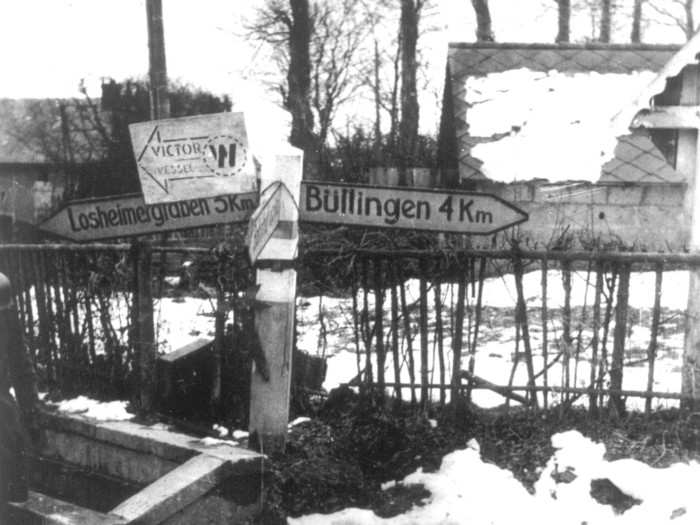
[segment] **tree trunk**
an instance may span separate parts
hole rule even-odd
[[[558,43],[566,43],[570,42],[570,29],[571,7],[571,0],[557,0],[558,8],[558,33],[555,41]]]
[[[292,123],[290,137],[290,143],[304,151],[304,178],[311,178],[316,171],[316,163],[317,153],[313,133],[313,116],[310,106],[310,75],[311,69],[310,56],[311,24],[308,0],[290,0],[290,5],[292,17],[290,29],[289,42],[290,62],[287,76],[288,86],[287,108],[292,114]]]
[[[610,43],[611,37],[612,0],[601,0],[601,9],[600,30],[599,41],[603,43]]]
[[[476,37],[478,42],[491,42],[495,41],[495,37],[492,28],[490,12],[488,4],[488,0],[472,0],[472,4],[477,18],[477,26]]]
[[[162,4],[161,0],[146,0],[147,16],[149,59],[150,100],[151,120],[170,118],[170,103],[168,95],[165,47],[163,27]]]
[[[401,36],[401,89],[400,93],[401,107],[401,119],[399,125],[400,156],[399,163],[399,185],[405,186],[407,182],[406,173],[406,168],[413,164],[418,133],[419,111],[416,82],[417,64],[416,52],[418,36],[418,25],[420,13],[421,0],[401,0],[400,32]]]
[[[374,161],[377,166],[382,165],[382,143],[381,120],[381,80],[380,76],[381,58],[379,50],[379,43],[375,38],[374,43],[374,62],[373,66],[374,78],[374,87],[373,85],[375,108],[374,137]],[[396,382],[400,382],[397,378]]]
[[[641,43],[641,30],[642,12],[642,8],[643,0],[634,0],[631,37],[631,42],[637,44]]]
[[[693,12],[694,0],[686,0],[684,5],[686,17],[686,28],[685,30],[688,41],[694,35],[695,31],[695,25]]]

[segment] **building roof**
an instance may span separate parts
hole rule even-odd
[[[644,46],[591,44],[582,45],[475,43],[449,45],[448,60],[460,177],[475,180],[487,178],[506,181],[540,178],[562,181],[573,172],[572,180],[619,182],[681,182],[684,178],[665,161],[664,156],[645,133],[628,134],[628,122],[618,122],[617,130],[610,124],[617,111],[636,98],[649,82],[679,51],[679,46]],[[597,162],[603,152],[594,148],[592,142],[605,132],[609,134],[607,162]],[[570,158],[578,149],[589,149],[588,162]],[[503,129],[480,125],[490,120],[500,122]],[[536,152],[528,157],[526,152]]]
[[[675,45],[655,45],[577,44],[530,44],[508,43],[450,43],[448,53],[453,76],[480,76],[512,69],[523,68],[539,71],[618,73],[628,73],[634,71],[660,71],[663,67],[680,48]]]

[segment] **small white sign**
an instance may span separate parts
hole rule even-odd
[[[225,194],[240,194],[256,190],[256,172],[248,142],[243,113],[220,113],[131,124],[129,128],[145,202],[149,204],[154,203],[186,200]]]
[[[295,206],[293,197],[284,183],[278,181],[271,184],[261,195],[260,204],[251,217],[248,226],[246,241],[251,262],[256,263],[266,246],[277,229],[277,237],[284,240],[293,240],[296,244],[297,231],[295,221],[284,220],[283,215],[290,206]],[[274,250],[275,254],[266,252],[265,259],[286,259],[290,257],[284,253],[289,250]]]

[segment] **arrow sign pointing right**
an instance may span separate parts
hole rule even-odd
[[[345,224],[363,227],[380,227],[469,234],[490,234],[528,220],[528,214],[515,206],[493,195],[483,193],[411,189],[407,188],[367,186],[302,182],[300,210],[300,221]]]

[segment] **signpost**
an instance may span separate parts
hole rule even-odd
[[[300,203],[300,221],[332,223],[369,227],[380,227],[469,234],[491,234],[527,220],[528,214],[511,204],[494,195],[470,192],[449,192],[433,190],[407,188],[364,186],[310,182],[303,182]]]
[[[266,188],[259,208],[251,218],[247,237],[250,258],[256,264],[256,282],[259,286],[256,296],[255,327],[269,374],[267,380],[254,369],[251,378],[250,410],[249,423],[250,445],[267,453],[284,450],[289,414],[291,375],[294,340],[294,330],[296,287],[296,271],[291,263],[296,258],[298,249],[298,209],[294,197],[299,195],[302,173],[302,151],[292,148],[289,153],[276,155],[262,166],[261,183]]]
[[[227,223],[244,222],[253,214],[258,202],[257,192],[241,194],[232,194],[198,198],[174,202],[146,204],[142,196],[132,196],[96,199],[70,202],[39,225],[41,229],[75,241],[93,241],[119,237],[127,237]]]
[[[249,148],[243,113],[220,113],[214,114],[161,120],[131,124],[129,128],[144,198],[147,203],[178,201],[214,195],[244,193],[256,190],[256,171]]]
[[[246,240],[249,252],[249,256],[252,263],[256,262],[265,247],[281,223],[282,204],[285,200],[293,202],[293,197],[285,185],[282,182],[278,181],[273,183],[263,192],[260,205],[255,211],[250,220]]]

